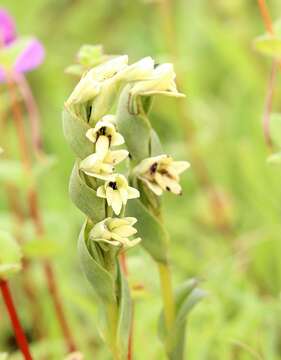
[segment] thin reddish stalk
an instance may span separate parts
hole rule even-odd
[[[20,349],[25,360],[32,360],[32,357],[30,352],[28,343],[25,335],[19,320],[16,309],[13,302],[9,287],[8,282],[4,280],[0,280],[0,287],[3,298],[10,318],[11,323],[13,327],[17,343]]]
[[[10,74],[6,74],[7,86],[11,101],[13,115],[19,140],[20,147],[23,164],[24,167],[28,176],[30,176],[32,172],[31,163],[31,159],[29,153],[29,147],[25,135],[24,123],[20,105],[17,101],[15,90],[15,85]],[[48,286],[48,289],[53,301],[57,317],[69,352],[72,352],[76,350],[75,344],[65,317],[59,294],[58,288],[56,283],[54,271],[51,265],[48,261],[45,261],[43,266]],[[42,238],[45,232],[39,208],[37,191],[33,183],[28,192],[28,200],[30,215],[35,227],[38,237]]]
[[[271,72],[268,83],[267,90],[263,120],[263,130],[264,136],[266,143],[270,149],[272,148],[273,144],[272,145],[272,140],[270,134],[270,117],[272,109],[272,105],[274,89],[276,78],[277,68],[277,64],[275,60],[272,65]]]
[[[263,131],[266,143],[271,150],[272,146],[272,140],[270,134],[270,116],[272,108],[273,95],[276,78],[277,65],[281,71],[281,65],[280,61],[274,61],[273,62],[267,88],[267,93],[266,97],[264,114],[263,119]],[[270,13],[265,0],[257,0],[262,18],[266,29],[269,34],[274,35],[275,33]]]
[[[42,151],[42,141],[40,129],[40,117],[38,108],[29,85],[25,78],[24,74],[15,74],[15,79],[23,99],[29,116],[28,117],[30,121],[33,147],[36,153],[40,154]]]
[[[274,34],[274,31],[270,14],[265,0],[257,0],[258,2],[259,7],[260,11],[261,14],[267,31],[272,35]]]

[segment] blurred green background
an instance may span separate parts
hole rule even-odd
[[[159,133],[166,150],[177,158],[191,160],[192,168],[182,177],[183,197],[164,195],[165,218],[171,238],[171,258],[175,284],[192,276],[202,280],[201,287],[208,291],[208,297],[193,311],[188,323],[186,359],[193,360],[259,359],[276,360],[281,358],[281,307],[280,300],[281,278],[281,204],[280,167],[267,164],[266,159],[268,155],[262,133],[261,125],[270,61],[253,50],[253,38],[265,32],[256,1],[232,0],[179,0],[169,1],[121,0],[21,0],[1,0],[1,7],[5,7],[15,17],[20,34],[35,34],[46,46],[46,60],[40,68],[27,76],[41,111],[45,151],[57,157],[57,163],[40,182],[41,203],[48,228],[48,238],[55,239],[60,249],[53,256],[61,293],[78,347],[85,355],[85,359],[108,360],[110,356],[100,338],[97,331],[98,314],[91,290],[80,269],[76,253],[76,243],[83,216],[71,203],[68,196],[68,180],[74,158],[63,137],[61,122],[62,107],[75,83],[74,79],[64,73],[65,67],[73,62],[77,50],[83,44],[103,44],[106,52],[113,54],[129,54],[130,63],[150,54],[157,62],[173,61],[187,99],[179,106],[180,99],[157,97],[152,113],[152,123]],[[145,290],[136,292],[134,349],[135,359],[165,359],[164,354],[157,336],[157,318],[161,307],[157,272],[151,259],[139,248],[129,253],[128,258],[131,284],[144,284]],[[32,266],[32,275],[37,285],[42,313],[42,325],[49,337],[43,341],[32,341],[32,325],[30,319],[30,304],[22,295],[19,276],[11,283],[21,318],[30,337],[36,359],[63,359],[64,347],[48,296],[38,260]],[[14,352],[15,348],[9,323],[1,301],[0,306],[0,351]],[[192,152],[204,162],[209,174],[210,184],[202,186],[194,170]],[[8,206],[1,190],[1,225],[9,226]],[[279,0],[268,1],[273,19],[281,17]],[[274,104],[275,111],[280,111],[277,85]],[[220,199],[216,207],[212,199],[214,187]],[[190,122],[194,127],[194,131],[188,130]],[[21,358],[14,354],[11,359]]]

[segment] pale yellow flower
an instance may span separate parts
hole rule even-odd
[[[106,243],[115,246],[121,247],[125,249],[132,247],[138,244],[141,240],[140,238],[130,239],[129,238],[137,233],[137,230],[133,226],[138,220],[132,217],[118,218],[110,218],[110,217],[96,224],[92,229],[89,234],[89,238],[94,241]]]
[[[72,93],[66,103],[68,105],[76,104],[85,102],[95,98],[100,92],[103,86],[104,82],[112,77],[120,71],[127,66],[128,60],[128,55],[118,56],[111,59],[104,63],[93,68],[87,72],[85,74],[80,80],[74,89]]]
[[[120,145],[124,143],[124,139],[122,135],[117,132],[115,125],[110,121],[106,119],[109,118],[105,116],[102,120],[98,122],[94,128],[91,128],[87,131],[86,136],[88,139],[96,145],[96,153],[104,154],[109,150],[110,146],[116,146]]]
[[[103,198],[107,199],[107,204],[112,208],[115,214],[119,215],[123,206],[126,206],[127,200],[136,198],[140,196],[139,191],[134,188],[129,186],[126,177],[120,174],[115,174],[101,186],[97,190],[97,196]]]
[[[126,67],[117,74],[116,74],[115,78],[122,81],[127,82],[138,81],[150,78],[153,74],[154,68],[154,60],[150,57],[146,57]]]
[[[172,63],[163,63],[165,64],[158,65],[153,71],[151,75],[148,79],[141,81],[137,81],[133,86],[131,90],[131,96],[141,95],[145,95],[150,96],[148,95],[162,94],[170,96],[182,97],[186,96],[178,92],[175,81],[176,75]]]
[[[128,150],[114,150],[116,151],[107,150],[107,144],[101,142],[97,152],[90,155],[80,162],[80,168],[86,175],[105,180],[109,179],[113,173],[115,169],[114,165],[116,165],[128,157]]]
[[[181,194],[182,189],[179,183],[180,178],[179,175],[191,166],[187,161],[173,161],[172,157],[165,155],[159,155],[159,156],[148,158],[143,160],[134,170],[134,172],[140,180],[141,180],[158,196],[162,195],[163,191],[170,191],[175,194]]]

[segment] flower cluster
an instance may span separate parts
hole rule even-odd
[[[114,148],[125,143],[124,138],[118,131],[114,115],[109,115],[110,110],[123,87],[130,84],[130,97],[133,110],[138,96],[149,96],[157,94],[180,97],[185,96],[178,92],[175,81],[175,73],[172,64],[168,63],[157,65],[151,57],[146,57],[133,64],[128,65],[128,55],[122,56],[110,56],[103,62],[85,72],[66,102],[67,107],[75,109],[77,105],[87,107],[88,121],[92,126],[85,134],[87,140],[94,144],[94,152],[80,162],[80,168],[87,176],[102,180],[104,184],[98,184],[96,191],[98,197],[106,199],[107,205],[117,217],[124,212],[127,201],[141,196],[138,190],[130,186],[125,176],[115,172],[116,166],[129,156],[129,151]],[[133,174],[139,179],[144,182],[149,189],[159,196],[166,190],[176,194],[181,194],[181,187],[179,183],[179,175],[189,167],[189,163],[182,161],[175,161],[169,156],[164,154],[155,157],[151,157],[143,160],[135,167]],[[118,239],[108,234],[115,234],[108,230],[101,232],[106,226],[110,228],[111,217],[96,225],[91,236],[99,241],[109,242],[113,245],[119,244],[128,247],[128,241]],[[131,245],[137,242],[133,241]]]

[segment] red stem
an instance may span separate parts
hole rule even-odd
[[[6,73],[7,86],[11,101],[12,107],[12,111],[18,136],[23,165],[27,175],[31,177],[32,173],[32,166],[28,143],[25,134],[24,124],[21,107],[17,100],[12,74]],[[44,266],[44,270],[47,281],[49,292],[52,298],[57,318],[61,328],[69,352],[75,351],[76,347],[68,325],[65,316],[60,298],[58,289],[55,278],[54,272],[51,265],[48,261],[45,261]],[[28,192],[28,200],[30,215],[35,227],[38,238],[44,237],[45,231],[39,208],[37,191],[33,183]]]
[[[8,284],[8,282],[4,280],[0,280],[0,286],[3,298],[10,318],[11,323],[13,327],[17,343],[22,353],[25,360],[32,360],[32,357],[30,352],[28,343],[18,317],[16,309],[14,305],[13,301]]]
[[[265,0],[258,0],[259,7],[260,11],[261,14],[267,31],[272,35],[274,34],[274,31],[270,14]]]
[[[40,129],[40,116],[38,108],[29,85],[25,78],[23,74],[15,74],[15,80],[18,86],[20,92],[24,101],[29,117],[31,128],[32,142],[34,150],[39,154],[42,152],[42,141]]]

